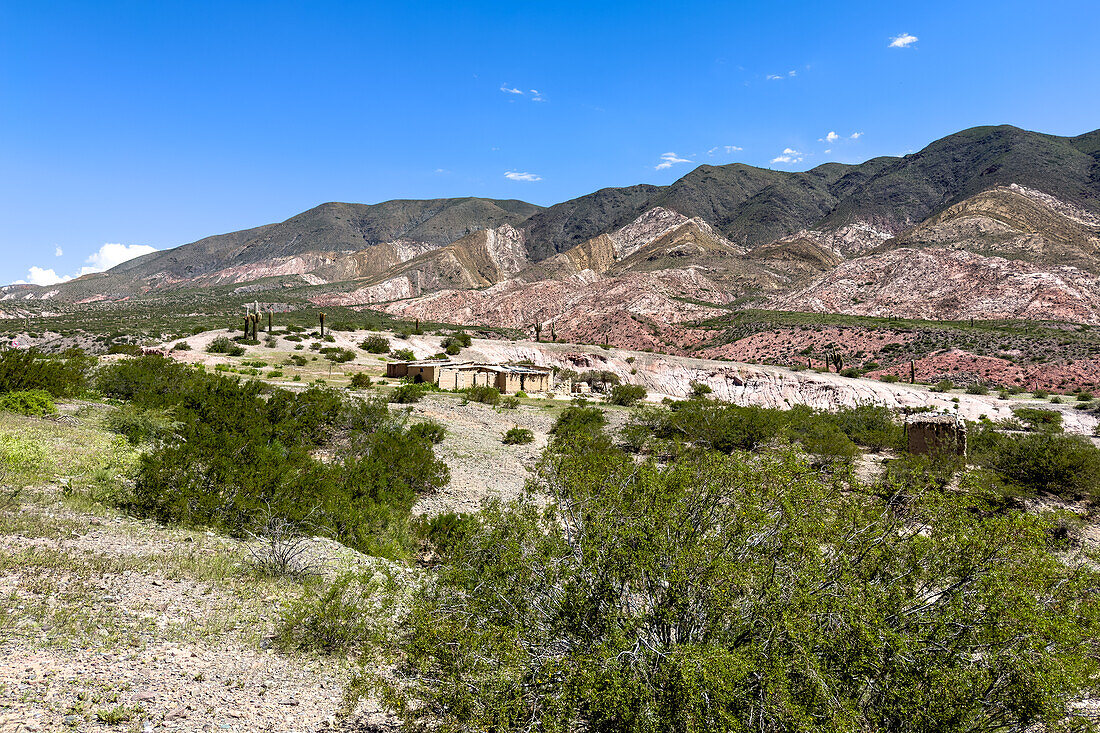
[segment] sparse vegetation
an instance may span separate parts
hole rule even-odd
[[[516,426],[506,431],[502,439],[502,444],[509,445],[528,444],[534,441],[534,433],[529,429]]]

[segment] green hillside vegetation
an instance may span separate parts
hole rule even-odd
[[[126,401],[129,408],[147,412],[115,419],[116,429],[131,438],[157,438],[142,458],[132,493],[118,497],[118,503],[132,513],[165,522],[215,527],[238,536],[261,530],[274,517],[303,533],[324,534],[365,553],[404,557],[416,543],[409,513],[417,496],[447,484],[448,469],[434,457],[432,433],[409,426],[403,415],[391,413],[383,399],[351,400],[332,390],[315,387],[296,393],[206,373],[157,357],[142,357],[105,366],[97,375],[96,386],[103,394]],[[323,446],[335,450],[337,459],[326,463],[315,459],[312,452]],[[171,423],[148,419],[148,410],[170,416]]]

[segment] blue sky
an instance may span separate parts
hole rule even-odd
[[[831,160],[851,162],[916,150],[939,137],[973,125],[1005,123],[1056,134],[1075,135],[1100,127],[1100,46],[1093,37],[1100,15],[1096,2],[840,2],[836,3],[570,2],[447,3],[427,2],[68,2],[0,0],[0,283],[26,279],[31,266],[63,276],[105,267],[143,248],[167,248],[213,234],[282,220],[319,203],[475,195],[550,204],[608,186],[671,182],[698,164],[742,163],[798,171]]]

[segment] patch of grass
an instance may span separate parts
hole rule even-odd
[[[143,717],[145,712],[143,707],[139,706],[125,706],[119,705],[109,709],[96,711],[96,720],[101,723],[108,726],[117,726]]]

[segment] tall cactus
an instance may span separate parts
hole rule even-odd
[[[321,312],[319,316],[320,324],[320,336],[324,338],[324,332],[325,314]]]
[[[827,365],[830,364],[833,366],[835,371],[839,374],[843,367],[843,356],[838,352],[832,352],[827,355]]]

